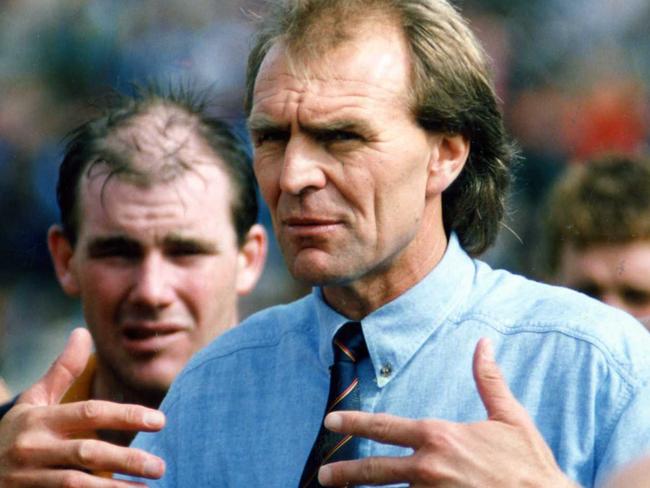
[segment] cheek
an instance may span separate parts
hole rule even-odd
[[[202,316],[202,320],[218,318],[220,314],[229,312],[223,308],[237,300],[236,288],[237,264],[237,254],[230,255],[220,257],[213,265],[199,269],[188,269],[179,274],[176,283],[176,288],[178,293],[196,314]]]
[[[256,156],[254,167],[255,178],[256,177],[261,194],[265,202],[271,207],[277,200],[277,196],[279,192],[279,187],[278,182],[281,169],[281,165],[274,161],[276,158],[269,155]]]
[[[95,316],[103,314],[110,311],[117,306],[123,296],[128,293],[129,287],[129,279],[126,273],[115,270],[106,270],[97,266],[89,266],[84,268],[81,274],[80,287],[80,298],[86,313]]]

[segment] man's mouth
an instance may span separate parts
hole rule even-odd
[[[283,225],[286,231],[293,235],[304,237],[321,235],[334,230],[341,225],[341,221],[335,219],[315,217],[290,217],[282,220]]]
[[[134,354],[146,354],[159,352],[175,343],[188,328],[176,324],[140,323],[130,323],[123,326],[121,330],[122,334],[122,343],[126,350]]]

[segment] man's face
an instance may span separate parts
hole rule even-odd
[[[132,387],[152,391],[165,391],[193,353],[237,322],[237,295],[250,291],[255,280],[241,281],[247,259],[239,248],[231,219],[231,191],[229,179],[213,157],[198,150],[184,159],[193,161],[193,167],[169,181],[143,186],[116,175],[108,179],[101,165],[82,178],[80,190],[80,224],[78,241],[67,262],[53,254],[62,285],[70,295],[80,295],[86,321],[94,339],[100,364],[111,369],[114,377]]]
[[[639,318],[650,318],[650,241],[639,241],[626,244],[610,244],[594,245],[581,250],[571,246],[565,247],[562,252],[558,277],[561,284],[585,293],[608,304],[622,309]]]
[[[409,54],[398,30],[385,27],[382,32],[367,27],[361,39],[352,40],[295,70],[291,69],[282,44],[276,44],[267,55],[257,76],[249,125],[255,147],[255,170],[262,194],[270,209],[275,231],[291,272],[295,277],[314,283],[329,285],[343,285],[366,278],[372,279],[419,267],[436,248],[436,241],[445,241],[440,210],[432,203],[442,190],[431,183],[430,163],[437,155],[439,138],[420,129],[409,109]]]

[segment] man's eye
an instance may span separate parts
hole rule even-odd
[[[278,130],[267,130],[265,131],[261,131],[254,134],[253,139],[255,146],[258,147],[266,143],[280,142],[284,142],[288,139],[288,135],[286,131]]]
[[[325,142],[333,142],[356,141],[360,140],[363,138],[355,132],[351,131],[343,130],[327,131],[319,136]]]
[[[193,246],[189,245],[187,246],[172,246],[166,249],[165,254],[171,257],[181,258],[184,257],[189,257],[205,255],[210,253],[209,251],[201,247]]]
[[[127,248],[106,248],[104,249],[95,249],[90,252],[90,257],[96,259],[105,259],[116,258],[124,260],[135,260],[140,258],[142,254],[139,250]]]
[[[633,288],[626,287],[622,289],[621,293],[623,300],[627,303],[631,305],[645,305],[650,303],[650,292],[644,290]]]

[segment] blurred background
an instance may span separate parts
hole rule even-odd
[[[16,393],[37,379],[61,349],[70,329],[84,323],[77,303],[65,297],[55,281],[46,247],[46,228],[59,219],[54,192],[64,135],[94,114],[93,103],[110,88],[130,92],[134,83],[154,80],[189,81],[217,92],[216,113],[243,130],[242,97],[244,66],[254,26],[254,14],[263,10],[259,0],[168,0],[129,2],[113,0],[0,0],[0,210],[4,227],[0,241],[0,375]],[[540,227],[539,211],[547,190],[562,168],[603,152],[645,152],[649,141],[650,49],[650,1],[640,0],[456,0],[491,56],[508,129],[518,142],[523,158],[516,168],[508,218],[496,246],[482,258],[494,265],[538,278],[537,251]],[[242,303],[242,317],[270,304],[292,300],[308,290],[289,279],[274,241],[269,263],[257,291]],[[263,210],[262,221],[269,225],[268,214]]]

